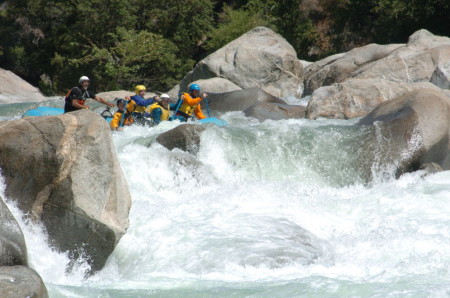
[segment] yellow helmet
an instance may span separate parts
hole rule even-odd
[[[143,85],[136,85],[135,88],[135,93],[138,94],[139,94],[140,91],[145,90],[146,90],[146,87]]]

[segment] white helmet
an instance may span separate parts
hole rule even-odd
[[[167,94],[163,94],[159,97],[162,99],[166,99],[170,100],[170,96]]]
[[[90,81],[90,79],[86,76],[81,76],[79,80],[79,83],[82,83],[84,81]]]

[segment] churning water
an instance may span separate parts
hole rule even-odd
[[[82,259],[73,271],[66,274],[67,256],[50,250],[41,227],[27,223],[12,202],[7,202],[25,232],[30,264],[43,278],[51,297],[450,297],[450,172],[446,171],[424,177],[421,172],[406,174],[395,180],[387,165],[380,166],[376,161],[383,160],[381,152],[363,152],[367,141],[367,128],[354,126],[355,121],[309,120],[257,121],[235,112],[220,115],[229,123],[228,127],[209,126],[202,132],[200,146],[193,154],[176,149],[170,151],[153,141],[159,134],[180,124],[167,122],[155,127],[129,127],[112,135],[117,153],[133,199],[130,215],[130,227],[101,271],[84,280],[86,265]],[[0,106],[0,117],[13,118],[24,112],[25,105]],[[361,161],[363,155],[372,155],[369,170]],[[371,182],[365,179],[368,170],[372,176]]]

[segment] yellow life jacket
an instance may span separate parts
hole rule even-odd
[[[160,121],[164,121],[169,119],[169,114],[170,114],[169,110],[165,108],[157,103],[153,103],[155,104],[150,105],[146,110],[147,113],[151,114],[154,109],[157,108],[161,108],[162,113],[161,116]]]
[[[183,93],[185,100],[183,100],[183,102],[178,111],[179,111],[189,116],[191,116],[193,112],[198,105],[199,104],[192,105],[192,106],[187,103],[188,101],[192,101],[193,99],[190,94],[186,93]]]
[[[145,111],[146,107],[144,106],[137,105],[135,101],[134,100],[130,100],[126,108],[129,113],[143,113]]]

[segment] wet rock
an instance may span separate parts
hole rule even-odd
[[[156,141],[170,150],[177,148],[195,154],[197,154],[200,143],[200,133],[205,130],[205,126],[194,124],[182,124],[175,128],[161,134],[156,138]]]
[[[432,89],[421,89],[415,90],[393,99],[382,103],[370,113],[361,119],[358,124],[372,127],[374,134],[365,145],[365,153],[361,155],[365,157],[378,152],[377,159],[382,161],[385,165],[395,165],[397,177],[404,173],[417,170],[429,163],[435,163],[445,170],[450,170],[450,97],[434,88]]]
[[[0,266],[0,297],[5,298],[28,297],[43,298],[47,298],[48,296],[47,290],[40,276],[33,270],[27,267],[23,266]]]
[[[0,162],[6,186],[5,193],[9,199],[16,201],[20,209],[31,216],[34,220],[41,221],[46,228],[52,245],[61,251],[69,251],[75,259],[81,252],[89,258],[93,270],[101,269],[128,227],[128,217],[131,201],[126,181],[122,173],[111,138],[111,133],[106,121],[97,114],[87,110],[83,110],[57,116],[37,117],[30,117],[12,121],[0,122],[0,136],[3,140],[0,144]]]
[[[18,224],[16,220],[13,216],[1,197],[0,198],[0,266],[6,266],[21,265],[28,266],[27,253],[27,249],[23,233]]]

